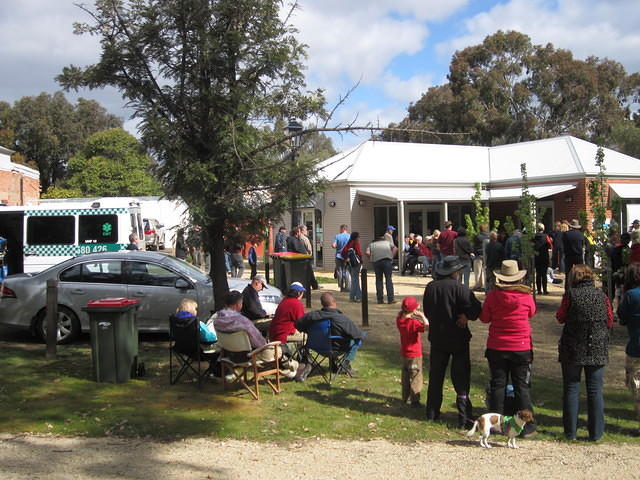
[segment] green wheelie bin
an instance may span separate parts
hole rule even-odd
[[[139,300],[122,298],[108,298],[89,302],[83,309],[89,314],[93,369],[96,382],[113,382],[120,383],[125,382],[136,375],[138,368],[138,334],[136,322],[136,311],[138,307]]]

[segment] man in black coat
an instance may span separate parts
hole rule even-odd
[[[358,348],[367,334],[360,331],[350,319],[341,311],[337,308],[335,296],[330,292],[324,292],[320,297],[322,309],[307,313],[296,322],[296,330],[307,333],[311,327],[313,323],[329,319],[331,323],[331,328],[330,332],[332,336],[339,336],[345,340],[334,340],[333,348],[338,351],[349,351],[344,367],[353,375],[357,372],[351,368],[350,362],[354,360]]]
[[[439,420],[443,394],[443,385],[446,370],[451,357],[451,378],[457,397],[458,427],[470,427],[474,420],[471,401],[469,397],[470,383],[470,359],[469,344],[471,333],[467,325],[468,320],[477,320],[481,310],[481,304],[469,288],[459,282],[460,271],[464,268],[457,256],[447,256],[435,269],[437,279],[427,285],[423,299],[424,312],[430,324],[428,337],[431,345],[429,382],[426,409],[427,419],[432,421]]]
[[[565,259],[565,273],[567,279],[573,266],[584,263],[583,257],[584,240],[584,236],[581,230],[581,226],[577,220],[573,219],[569,225],[569,230],[563,233],[562,237]],[[565,281],[565,289],[569,283]]]
[[[253,321],[267,317],[267,313],[263,308],[259,298],[259,291],[267,287],[266,278],[262,275],[258,274],[252,279],[251,283],[246,286],[242,293],[243,302],[241,314]]]

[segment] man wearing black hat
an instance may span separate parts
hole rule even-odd
[[[451,379],[457,396],[458,422],[459,427],[469,427],[474,420],[471,401],[469,397],[470,383],[470,361],[469,344],[471,333],[467,325],[467,320],[477,320],[481,310],[481,304],[469,288],[459,282],[460,271],[464,268],[457,256],[447,256],[435,268],[436,279],[426,286],[423,300],[424,312],[430,323],[430,328],[428,337],[431,344],[429,381],[426,410],[427,420],[439,420],[442,401],[443,384],[446,370],[451,357]]]

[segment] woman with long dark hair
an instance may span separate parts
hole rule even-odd
[[[351,232],[350,239],[341,251],[341,257],[347,261],[351,278],[350,297],[350,301],[355,302],[360,302],[362,299],[362,293],[360,285],[359,276],[362,264],[362,252],[358,232]]]

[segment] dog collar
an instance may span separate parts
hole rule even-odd
[[[502,424],[503,426],[503,430],[506,434],[512,427],[518,436],[523,430],[524,428],[524,424],[523,426],[519,426],[516,421],[514,416],[505,416],[504,415]]]

